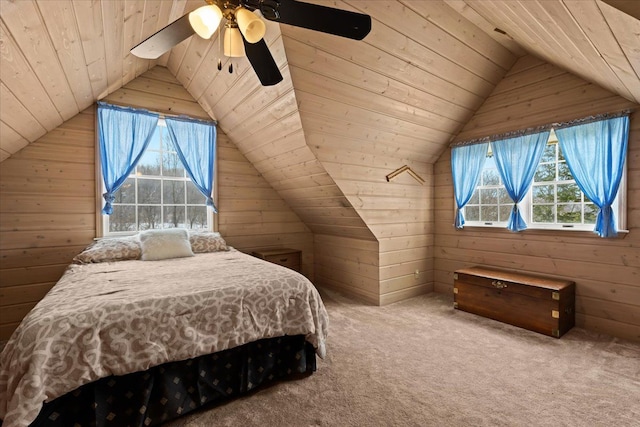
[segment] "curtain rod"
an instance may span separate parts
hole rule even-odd
[[[181,114],[174,114],[162,112],[154,111],[144,108],[136,107],[111,101],[97,101],[98,105],[114,106],[122,108],[127,108],[132,110],[136,110],[154,114],[158,114],[159,118],[164,118],[169,117],[179,119],[184,119],[192,121],[200,121],[206,123],[212,123],[217,126],[217,120],[200,118],[192,117],[187,115]]]
[[[556,122],[547,124],[498,134],[452,143],[448,146],[451,148],[462,146],[479,144],[504,139],[534,134],[552,129],[558,129],[590,123],[598,121],[630,115],[635,110],[631,109],[626,109],[621,111],[610,113],[606,113],[584,117],[564,122]]]

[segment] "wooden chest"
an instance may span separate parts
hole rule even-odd
[[[282,248],[274,249],[257,250],[251,253],[252,255],[270,262],[284,266],[294,270],[300,273],[301,267],[301,251],[296,249]]]
[[[575,320],[575,282],[562,280],[485,267],[473,267],[456,271],[454,275],[454,308],[466,311],[506,323],[558,338],[574,326]]]

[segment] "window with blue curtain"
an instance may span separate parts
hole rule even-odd
[[[464,228],[465,221],[462,209],[469,202],[478,183],[486,157],[488,147],[488,143],[480,143],[471,145],[456,147],[452,149],[451,158],[451,162],[454,193],[456,204],[456,211],[454,223],[456,228]]]
[[[505,227],[513,231],[521,231],[527,228],[562,230],[592,230],[602,237],[612,237],[626,225],[615,220],[621,217],[624,221],[625,193],[620,191],[625,179],[624,168],[628,135],[629,111],[619,113],[607,114],[489,137],[481,140],[463,142],[461,146],[452,148],[452,168],[456,206],[456,225],[459,229],[458,218],[462,218],[465,225],[487,227]],[[475,178],[475,171],[468,167],[454,167],[453,159],[457,148],[492,140],[484,155],[484,161],[479,178],[468,201],[460,208],[463,193],[456,186],[461,180]]]
[[[628,143],[629,123],[629,116],[622,116],[564,127],[556,130],[558,140],[566,159],[567,164],[578,185],[582,191],[598,208],[598,212],[594,232],[601,237],[615,237],[617,233],[616,221],[612,206],[614,200],[617,196],[624,169]]]
[[[217,209],[212,198],[214,182],[214,170],[216,147],[216,128],[214,123],[178,118],[165,118],[170,138],[180,159],[193,183],[206,198],[206,204],[217,213]]]
[[[113,213],[112,203],[115,199],[114,193],[120,188],[136,165],[150,142],[159,118],[158,114],[136,109],[106,104],[101,102],[98,106],[99,145],[102,174],[106,191],[103,195],[105,203],[102,213],[108,215]]]
[[[528,228],[517,206],[526,195],[530,187],[535,173],[549,136],[549,130],[540,132],[503,139],[491,142],[497,168],[505,188],[513,203],[513,207],[507,225],[507,229],[517,232]]]
[[[205,121],[185,117],[171,118],[162,118],[157,114],[144,110],[99,103],[99,114],[100,130],[99,135],[100,156],[106,204],[102,219],[102,235],[125,235],[148,229],[166,228],[213,229],[213,213],[217,212],[214,200],[214,187],[216,144],[216,133],[215,122]],[[126,112],[129,122],[123,121],[121,114],[114,113]]]

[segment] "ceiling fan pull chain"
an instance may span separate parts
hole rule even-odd
[[[229,61],[229,65],[228,70],[231,75],[233,71],[233,68],[232,57],[230,56]],[[233,52],[232,47],[232,37],[229,37],[229,50],[230,54]],[[231,29],[230,27],[229,29],[225,31],[230,31]],[[225,43],[226,45],[226,41],[225,39]]]
[[[219,56],[217,64],[217,69],[220,71],[222,68],[222,63],[221,59],[222,51],[222,40],[221,38],[222,34],[221,29],[221,25],[219,25],[217,29],[218,45],[218,56]]]

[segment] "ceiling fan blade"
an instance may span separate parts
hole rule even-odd
[[[131,49],[130,52],[135,56],[146,59],[156,59],[176,45],[195,33],[189,22],[189,13],[185,15],[158,31]]]
[[[259,9],[265,18],[274,21],[314,30],[357,40],[361,40],[371,31],[371,19],[369,15],[318,5],[292,0],[244,0],[249,6]]]
[[[266,42],[262,39],[256,43],[250,43],[243,39],[246,55],[260,81],[264,87],[274,85],[282,81],[283,78],[274,59],[269,50]]]

